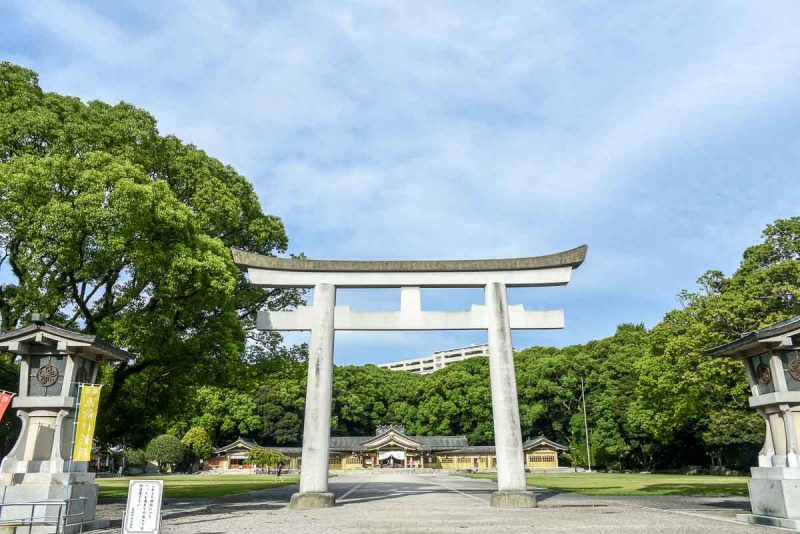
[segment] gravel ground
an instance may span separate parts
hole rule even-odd
[[[741,497],[596,497],[537,490],[540,508],[520,510],[498,510],[488,506],[489,497],[496,487],[492,481],[439,474],[428,475],[392,473],[376,475],[342,475],[331,480],[330,487],[337,497],[337,506],[332,509],[293,512],[285,507],[296,486],[264,490],[247,495],[205,502],[168,503],[165,512],[195,508],[195,513],[165,518],[163,532],[169,534],[276,533],[486,533],[527,532],[560,533],[588,532],[595,533],[768,533],[776,530],[736,523],[735,514],[749,512],[748,499]],[[100,514],[108,516],[101,506]],[[120,532],[112,529],[103,532]]]

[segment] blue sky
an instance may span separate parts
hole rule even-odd
[[[611,335],[619,322],[643,322],[650,327],[678,303],[674,296],[710,267],[733,272],[745,247],[758,241],[763,227],[775,219],[799,214],[800,194],[800,5],[796,2],[351,2],[75,2],[42,0],[0,4],[0,56],[38,71],[44,89],[108,102],[129,101],[155,114],[162,133],[172,133],[232,165],[254,183],[265,210],[284,218],[293,251],[315,258],[356,259],[476,258],[538,255],[589,244],[588,259],[565,288],[511,290],[510,301],[530,308],[565,308],[566,330],[514,333],[514,346],[574,344]],[[484,333],[337,333],[336,363],[382,362],[485,340]],[[399,305],[399,293],[385,290],[370,294],[341,291],[338,302],[359,309],[394,309]],[[482,298],[479,291],[423,292],[424,309],[465,309]]]

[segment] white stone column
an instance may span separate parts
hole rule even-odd
[[[797,435],[795,431],[793,413],[790,405],[780,405],[782,415],[784,422],[784,426],[786,437],[786,447],[787,463],[788,467],[800,467],[800,455],[798,450]]]
[[[771,425],[768,416],[763,408],[757,409],[757,413],[765,420],[766,428],[764,445],[759,453],[758,462],[759,467],[773,467],[773,459],[775,455],[775,451],[773,442]]]
[[[515,373],[506,287],[503,283],[492,283],[485,286],[485,303],[487,313],[490,375],[498,482],[498,492],[492,495],[491,505],[499,507],[536,507],[535,495],[526,491],[526,485]]]
[[[290,508],[299,509],[330,507],[334,505],[334,495],[328,492],[328,471],[331,418],[334,331],[334,316],[336,289],[334,285],[322,283],[315,286],[309,356],[302,453],[302,463],[299,492],[292,496]]]

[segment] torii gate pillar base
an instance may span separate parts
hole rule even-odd
[[[309,492],[305,493],[296,493],[292,495],[290,500],[289,509],[296,510],[302,510],[334,507],[335,503],[335,498],[333,493],[325,492]]]
[[[490,502],[490,506],[497,508],[534,508],[538,507],[537,499],[534,493],[529,491],[519,491],[507,490],[494,492],[491,496]]]

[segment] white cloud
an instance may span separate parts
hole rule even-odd
[[[747,153],[723,162],[704,159],[704,152],[759,118],[791,109],[800,79],[799,7],[785,1],[762,5],[721,3],[608,6],[598,13],[550,2],[510,2],[499,4],[429,3],[307,2],[281,5],[235,2],[133,3],[110,6],[51,1],[15,4],[18,21],[33,30],[43,45],[40,52],[21,46],[11,52],[40,72],[42,84],[49,90],[112,101],[124,99],[152,111],[164,132],[174,133],[234,166],[254,181],[266,210],[285,218],[294,250],[313,257],[404,258],[515,256],[550,252],[588,242],[592,248],[586,267],[576,274],[583,292],[644,300],[656,294],[665,307],[673,304],[667,297],[754,238],[753,228],[790,211],[799,194],[785,189],[780,200],[771,201],[756,181],[740,171],[749,163]],[[786,158],[771,165],[775,185],[791,165]],[[665,265],[664,257],[683,267]]]

